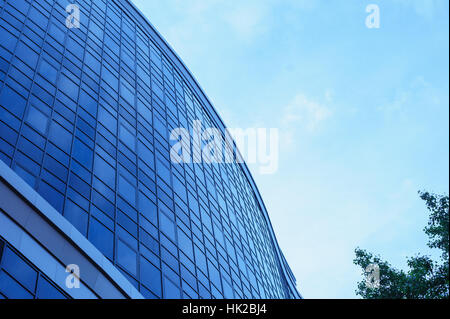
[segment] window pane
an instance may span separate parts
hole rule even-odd
[[[43,77],[52,83],[56,83],[57,75],[58,71],[46,61],[44,60],[43,59],[40,65],[39,70],[39,71]]]
[[[160,225],[161,229],[168,237],[174,241],[175,241],[175,228],[174,224],[164,213],[160,213]]]
[[[48,117],[41,112],[39,110],[32,106],[30,106],[27,117],[27,122],[32,125],[35,129],[44,134],[46,133],[48,122]]]
[[[113,189],[115,189],[115,183],[116,173],[115,169],[111,166],[104,160],[100,157],[101,156],[96,155],[94,169],[95,173],[101,180],[103,182]]]
[[[15,299],[33,299],[33,295],[27,291],[26,290],[26,289],[21,286],[13,279],[7,274],[3,271],[0,271],[0,292],[8,298]]]
[[[92,218],[90,223],[89,234],[89,239],[104,255],[110,259],[114,258],[113,257],[113,253],[114,237],[112,232],[110,231],[99,222],[96,219]]]
[[[141,257],[140,262],[140,268],[141,280],[143,284],[147,286],[151,291],[159,296],[161,296],[161,271],[145,259]]]
[[[37,296],[38,299],[67,299],[60,291],[47,280],[43,277],[41,276],[38,281]]]
[[[134,206],[136,201],[136,191],[135,187],[130,184],[126,179],[121,176],[119,176],[119,192],[128,202]]]
[[[76,138],[73,145],[73,157],[88,169],[91,169],[92,166],[93,152],[92,150],[78,139]]]
[[[66,130],[56,122],[52,122],[50,126],[49,137],[49,139],[64,151],[67,153],[70,153],[70,151],[72,140],[72,135]]]
[[[136,259],[137,257],[135,252],[124,243],[118,239],[117,254],[118,263],[122,266],[133,275],[136,275],[137,260]]]
[[[150,221],[155,225],[157,225],[157,212],[156,205],[151,201],[141,192],[139,192],[139,212],[142,214]]]
[[[178,287],[169,280],[166,278],[164,278],[164,298],[167,299],[180,299],[180,291],[179,287]]]
[[[122,125],[120,125],[119,133],[120,139],[122,142],[132,150],[134,151],[136,147],[136,140],[135,136]]]
[[[84,235],[86,235],[88,216],[86,212],[78,206],[73,203],[72,201],[68,200],[67,199],[64,211],[64,217],[69,221]]]

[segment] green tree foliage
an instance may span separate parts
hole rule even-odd
[[[390,264],[379,257],[359,248],[355,249],[356,257],[353,262],[362,268],[364,277],[366,278],[366,270],[369,265],[374,264],[379,265],[379,285],[375,287],[366,284],[366,280],[359,282],[356,294],[365,299],[436,299],[449,298],[449,197],[440,195],[431,194],[427,192],[419,192],[421,199],[425,201],[427,209],[431,212],[428,225],[424,230],[429,238],[428,247],[433,248],[440,249],[442,253],[439,262],[433,261],[430,257],[419,255],[408,259],[408,271],[399,270],[394,268]]]

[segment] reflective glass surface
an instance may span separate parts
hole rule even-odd
[[[21,299],[67,299],[70,298],[46,276],[43,274],[23,256],[5,241],[0,236],[0,299],[4,298]]]
[[[191,80],[185,78],[180,70],[161,47],[128,1],[78,0],[81,24],[79,29],[66,27],[66,7],[70,2],[63,0],[0,0],[0,159],[12,168],[99,249],[146,298],[293,298],[281,268],[285,261],[280,259],[270,235],[269,225],[257,199],[253,188],[239,164],[175,164],[171,162],[169,132],[176,127],[192,128],[192,121],[200,119],[204,127],[217,127],[212,110],[196,94]],[[35,290],[28,286],[40,276],[36,270],[24,266],[20,278],[2,269],[0,282],[14,292],[15,296],[33,296]],[[38,290],[49,291],[48,284],[37,279]]]

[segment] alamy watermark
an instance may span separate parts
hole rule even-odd
[[[185,128],[175,128],[170,133],[170,140],[174,142],[171,148],[170,155],[172,163],[177,164],[189,164],[193,163],[218,164],[243,163],[259,165],[259,174],[272,174],[276,173],[278,169],[279,153],[279,132],[277,128],[246,128],[226,129],[224,135],[219,128],[203,128],[201,120],[193,120],[191,129]]]
[[[74,264],[71,264],[66,266],[66,272],[69,273],[66,278],[65,284],[68,289],[80,288],[80,269],[78,265]]]
[[[372,263],[367,266],[365,270],[365,283],[367,288],[372,289],[376,289],[380,287],[380,268],[378,264]]]
[[[369,4],[366,8],[366,12],[370,14],[366,18],[365,24],[366,22],[366,27],[370,29],[379,29],[380,27],[380,9],[378,5],[376,4]]]
[[[70,14],[66,17],[66,27],[70,29],[74,28],[79,29],[80,27],[80,19],[81,17],[80,12],[80,8],[78,5],[74,4],[68,4],[66,8],[66,13]]]

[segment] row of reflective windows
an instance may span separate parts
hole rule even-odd
[[[58,48],[59,43],[52,34],[49,27],[48,34],[42,34],[45,44],[39,56],[28,61],[25,56],[33,56],[33,37],[25,37],[23,31],[20,41],[8,41],[9,47],[2,44],[2,49],[15,53],[12,64],[5,63],[4,74],[8,74],[0,96],[2,128],[0,154],[24,179],[36,188],[57,210],[61,212],[109,258],[116,261],[135,284],[148,282],[139,275],[149,260],[179,287],[181,270],[183,280],[190,283],[191,290],[201,290],[193,278],[197,277],[206,297],[209,293],[208,275],[217,298],[235,289],[237,296],[251,297],[258,290],[270,296],[275,292],[283,296],[277,263],[261,212],[256,206],[250,186],[243,180],[242,173],[233,165],[217,167],[211,166],[172,166],[169,159],[169,144],[167,140],[167,128],[201,117],[207,125],[212,123],[184,84],[156,51],[154,45],[146,47],[151,56],[157,56],[159,63],[143,58],[146,54],[135,54],[138,61],[136,65],[148,65],[142,79],[134,73],[135,68],[123,69],[129,63],[121,60],[116,68],[107,56],[107,29],[103,34],[104,40],[103,51],[98,45],[96,58],[72,65],[68,57],[83,56],[79,46],[72,55],[70,41]],[[151,96],[136,96],[138,82],[147,87],[158,88]],[[154,296],[161,297],[160,289],[155,289]],[[77,30],[64,37],[76,37]],[[25,63],[33,64],[28,68],[19,68]],[[3,10],[1,23],[8,22],[4,14]],[[175,76],[177,85],[174,91],[172,83]],[[64,58],[54,54],[64,51]],[[116,95],[111,88],[120,88]],[[133,33],[125,26],[128,36]]]

